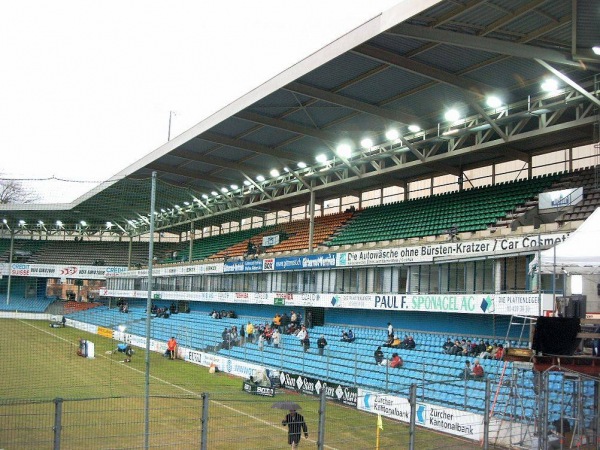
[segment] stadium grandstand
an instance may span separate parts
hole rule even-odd
[[[591,49],[600,43],[600,11],[596,3],[582,0],[440,1],[403,3],[376,17],[263,84],[68,205],[0,205],[0,317],[27,318],[29,313],[65,316],[67,326],[100,334],[108,330],[118,339],[161,352],[170,336],[178,336],[179,358],[240,376],[265,368],[281,375],[279,389],[319,395],[287,381],[298,378],[340,387],[342,394],[331,393],[331,400],[408,423],[409,388],[416,385],[419,409],[413,419],[417,425],[488,446],[551,449],[550,423],[570,424],[561,448],[599,448],[600,344],[600,56]],[[453,427],[420,414],[438,409],[476,426]],[[403,360],[401,369],[375,363],[374,352],[381,345],[386,361],[397,351]],[[479,359],[485,376],[464,376],[465,360]],[[391,324],[401,346],[385,346]],[[239,335],[250,324],[268,337]],[[366,400],[372,395],[396,407],[386,409]],[[307,326],[310,342],[307,348],[297,336]],[[274,329],[281,331],[278,346],[269,332]],[[417,344],[413,349],[403,341],[410,335]],[[443,349],[448,339],[461,350]],[[328,341],[323,350],[316,343],[321,336]],[[355,337],[350,341],[342,337],[351,329]]]

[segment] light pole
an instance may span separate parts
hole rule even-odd
[[[168,141],[170,141],[171,137],[171,132],[172,118],[175,114],[176,115],[175,111],[169,111],[169,115],[168,132]]]

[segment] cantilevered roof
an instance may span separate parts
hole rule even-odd
[[[559,149],[593,143],[597,120],[600,58],[591,48],[600,44],[600,4],[583,0],[482,0],[404,1],[370,20],[271,79],[117,174],[113,179],[71,203],[54,208],[11,205],[0,207],[0,214],[13,224],[20,220],[53,222],[58,215],[76,224],[84,214],[88,223],[102,224],[111,219],[124,231],[136,234],[145,229],[149,210],[149,185],[147,181],[155,171],[165,191],[157,196],[158,229],[195,222],[202,226],[236,213],[238,217],[305,204],[313,192],[317,201],[341,195],[358,195],[361,191],[405,183],[444,174],[459,176],[465,170],[511,160],[529,161],[531,157]],[[541,92],[540,83],[549,75],[560,79],[559,92]],[[460,122],[450,124],[443,115],[452,106],[460,112]],[[491,94],[501,99],[501,107],[490,107],[485,103]],[[342,157],[336,152],[340,144],[348,145],[351,153]],[[133,190],[140,195],[114,200],[119,193]],[[385,131],[397,129],[399,137],[390,141]],[[373,141],[368,149],[360,145],[365,136]],[[316,164],[315,157],[324,152],[327,161]],[[111,204],[112,214],[107,218],[105,206]],[[278,169],[280,176],[269,175],[270,169]],[[419,131],[408,130],[410,125],[418,125]],[[178,208],[185,200],[189,205]]]

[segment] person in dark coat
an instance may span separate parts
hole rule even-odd
[[[289,415],[288,413],[282,423],[283,426],[288,426],[288,443],[292,449],[297,449],[298,445],[300,441],[302,432],[304,433],[305,438],[308,438],[308,429],[303,416],[294,410],[290,410]]]

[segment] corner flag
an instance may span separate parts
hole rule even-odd
[[[382,419],[380,414],[378,414],[377,423],[377,425],[378,429],[383,430],[383,428]]]

